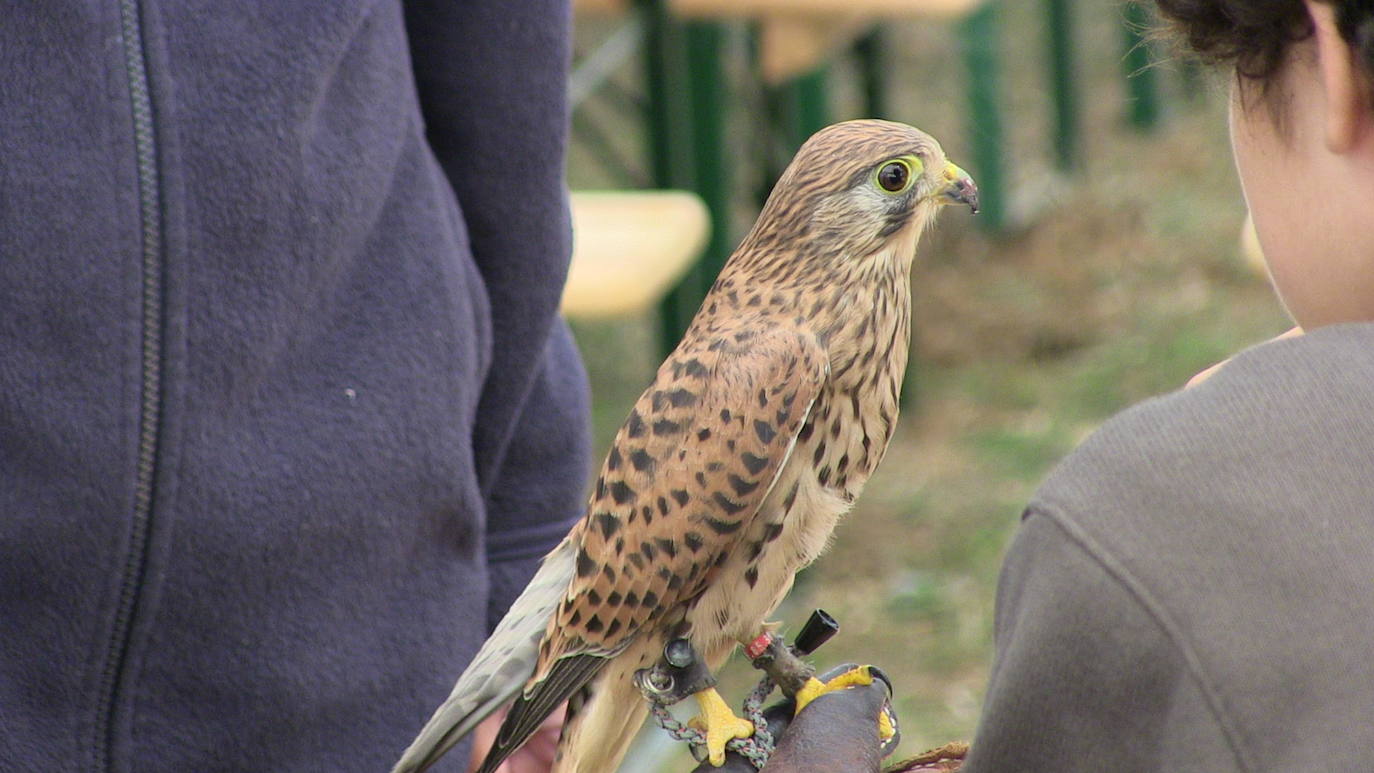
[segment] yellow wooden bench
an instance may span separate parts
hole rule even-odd
[[[602,318],[645,312],[660,300],[698,258],[710,233],[710,219],[706,208],[697,195],[682,191],[653,190],[649,191],[575,191],[571,196],[574,247],[570,270],[562,301],[562,313],[573,318]]]

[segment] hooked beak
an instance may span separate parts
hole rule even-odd
[[[965,204],[969,206],[973,214],[977,214],[979,210],[979,202],[977,186],[967,172],[951,162],[948,161],[943,173],[944,186],[940,194],[944,204]]]

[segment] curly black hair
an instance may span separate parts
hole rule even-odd
[[[1292,43],[1306,39],[1313,33],[1312,21],[1302,0],[1155,0],[1161,14],[1172,30],[1194,52],[1206,61],[1234,66],[1238,77],[1258,83],[1264,92],[1282,64],[1287,50]],[[1339,31],[1357,54],[1366,72],[1374,76],[1374,0],[1318,0],[1334,7]]]

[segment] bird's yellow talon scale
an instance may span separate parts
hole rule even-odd
[[[812,676],[796,694],[795,698],[796,708],[794,714],[798,713],[813,700],[825,692],[826,685]]]
[[[689,725],[705,733],[709,763],[717,767],[724,765],[726,745],[731,739],[751,737],[755,729],[752,723],[735,715],[714,687],[695,694],[702,713],[690,721]]]
[[[809,679],[795,697],[796,707],[794,714],[799,712],[813,700],[824,694],[856,686],[866,686],[872,683],[873,677],[868,666],[860,666],[843,673],[824,683],[813,677]]]
[[[825,686],[828,692],[855,686],[867,686],[873,683],[873,676],[868,666],[860,666],[845,672],[829,680]]]
[[[880,742],[886,742],[895,736],[896,730],[893,725],[891,717],[886,710],[879,712],[878,722],[879,738]]]

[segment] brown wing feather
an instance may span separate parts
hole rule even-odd
[[[609,655],[622,650],[637,633],[665,610],[700,593],[737,542],[772,486],[826,375],[824,350],[811,335],[777,325],[762,333],[684,342],[659,369],[655,382],[643,393],[620,430],[598,478],[586,518],[576,527],[573,538],[580,543],[575,577],[546,634],[535,679],[541,679],[555,659],[575,653]]]
[[[535,685],[529,693],[518,696],[510,708],[493,743],[477,773],[492,773],[511,754],[522,746],[556,708],[595,676],[605,662],[605,658],[589,655],[576,655],[557,660],[547,678]]]

